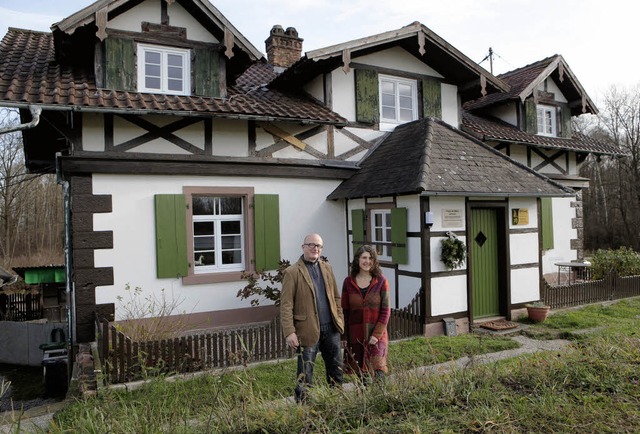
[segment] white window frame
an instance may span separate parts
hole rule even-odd
[[[380,123],[380,130],[387,130],[395,128],[397,125],[419,119],[418,118],[418,100],[417,96],[418,92],[417,85],[417,80],[406,79],[387,75],[379,74],[378,78],[379,84],[379,101]],[[411,91],[411,120],[400,120],[400,93],[398,90],[399,85],[409,86]],[[383,106],[383,83],[390,83],[394,85],[394,106]],[[394,117],[383,117],[384,108],[393,108],[395,112]]]
[[[537,105],[537,127],[538,135],[553,137],[557,137],[557,112],[556,107],[552,106],[544,105]]]
[[[181,95],[189,95],[191,87],[191,69],[190,61],[191,57],[190,50],[171,47],[143,44],[138,44],[137,48],[138,70],[138,91],[142,92]],[[160,69],[160,88],[150,88],[146,87],[146,72],[145,54],[148,52],[154,52],[159,53],[161,58]],[[180,79],[183,86],[181,91],[169,90],[169,82],[168,63],[167,59],[169,55],[179,56],[182,60],[182,73]]]
[[[374,209],[370,211],[370,226],[371,242],[376,248],[379,261],[392,261],[391,230],[391,209]],[[376,217],[380,215],[381,225],[376,225]],[[377,244],[380,243],[389,243],[388,245],[384,244]],[[380,231],[381,236],[377,236]]]
[[[199,222],[212,222],[214,225],[214,233],[215,245],[214,249],[215,261],[215,265],[200,265],[196,259],[195,261],[196,251],[195,239],[198,237],[193,230],[191,241],[193,250],[194,264],[193,270],[194,274],[203,274],[221,272],[241,271],[245,270],[246,257],[245,240],[246,208],[243,197],[235,196],[193,194],[191,203],[193,204],[193,197],[201,197],[206,196],[218,199],[228,197],[232,197],[240,200],[241,206],[241,214],[229,214],[223,215],[218,212],[214,211],[214,214],[206,215],[192,215],[192,225]],[[222,237],[221,224],[226,221],[234,221],[239,222],[240,230],[240,245],[239,249],[233,249],[241,251],[241,263],[227,264],[222,264]],[[214,207],[219,211],[219,204]]]

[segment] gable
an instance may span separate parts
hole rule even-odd
[[[141,28],[141,23],[148,22],[158,24],[162,23],[161,9],[160,4],[162,0],[148,0],[117,16],[107,22],[107,29],[115,29],[134,32],[139,32]],[[187,36],[188,40],[212,43],[216,43],[221,42],[178,3],[174,2],[170,7],[170,23],[172,27],[187,28]]]
[[[400,47],[391,47],[391,48],[355,58],[352,59],[352,62],[373,66],[411,73],[443,78],[443,76],[424,62],[417,58]]]
[[[544,82],[539,85],[537,89],[539,91],[548,93],[553,95],[553,101],[561,103],[567,103],[567,100],[558,86],[552,78],[547,78]]]

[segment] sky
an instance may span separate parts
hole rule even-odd
[[[481,61],[488,55],[490,46],[493,51],[493,72],[497,75],[556,54],[561,54],[587,93],[596,104],[612,86],[631,88],[640,84],[640,57],[635,46],[640,42],[640,2],[629,0],[406,0],[398,2],[374,0],[209,0],[260,52],[265,53],[264,42],[274,24],[296,28],[303,41],[303,51],[310,51],[327,46],[400,28],[418,20],[471,59],[490,71],[489,60]],[[52,24],[91,4],[93,0],[0,0],[0,33],[3,37],[9,26],[49,32]]]

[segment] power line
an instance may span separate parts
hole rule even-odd
[[[515,69],[516,67],[514,66],[509,62],[493,50],[492,47],[489,47],[489,50],[487,55],[478,63],[479,65],[488,60],[490,61],[490,73],[493,74],[493,63],[494,57],[496,57],[500,59],[506,63],[511,69]]]

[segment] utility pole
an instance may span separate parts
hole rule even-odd
[[[489,53],[488,55],[490,63],[490,73],[493,74],[493,51],[491,47],[489,47]]]

